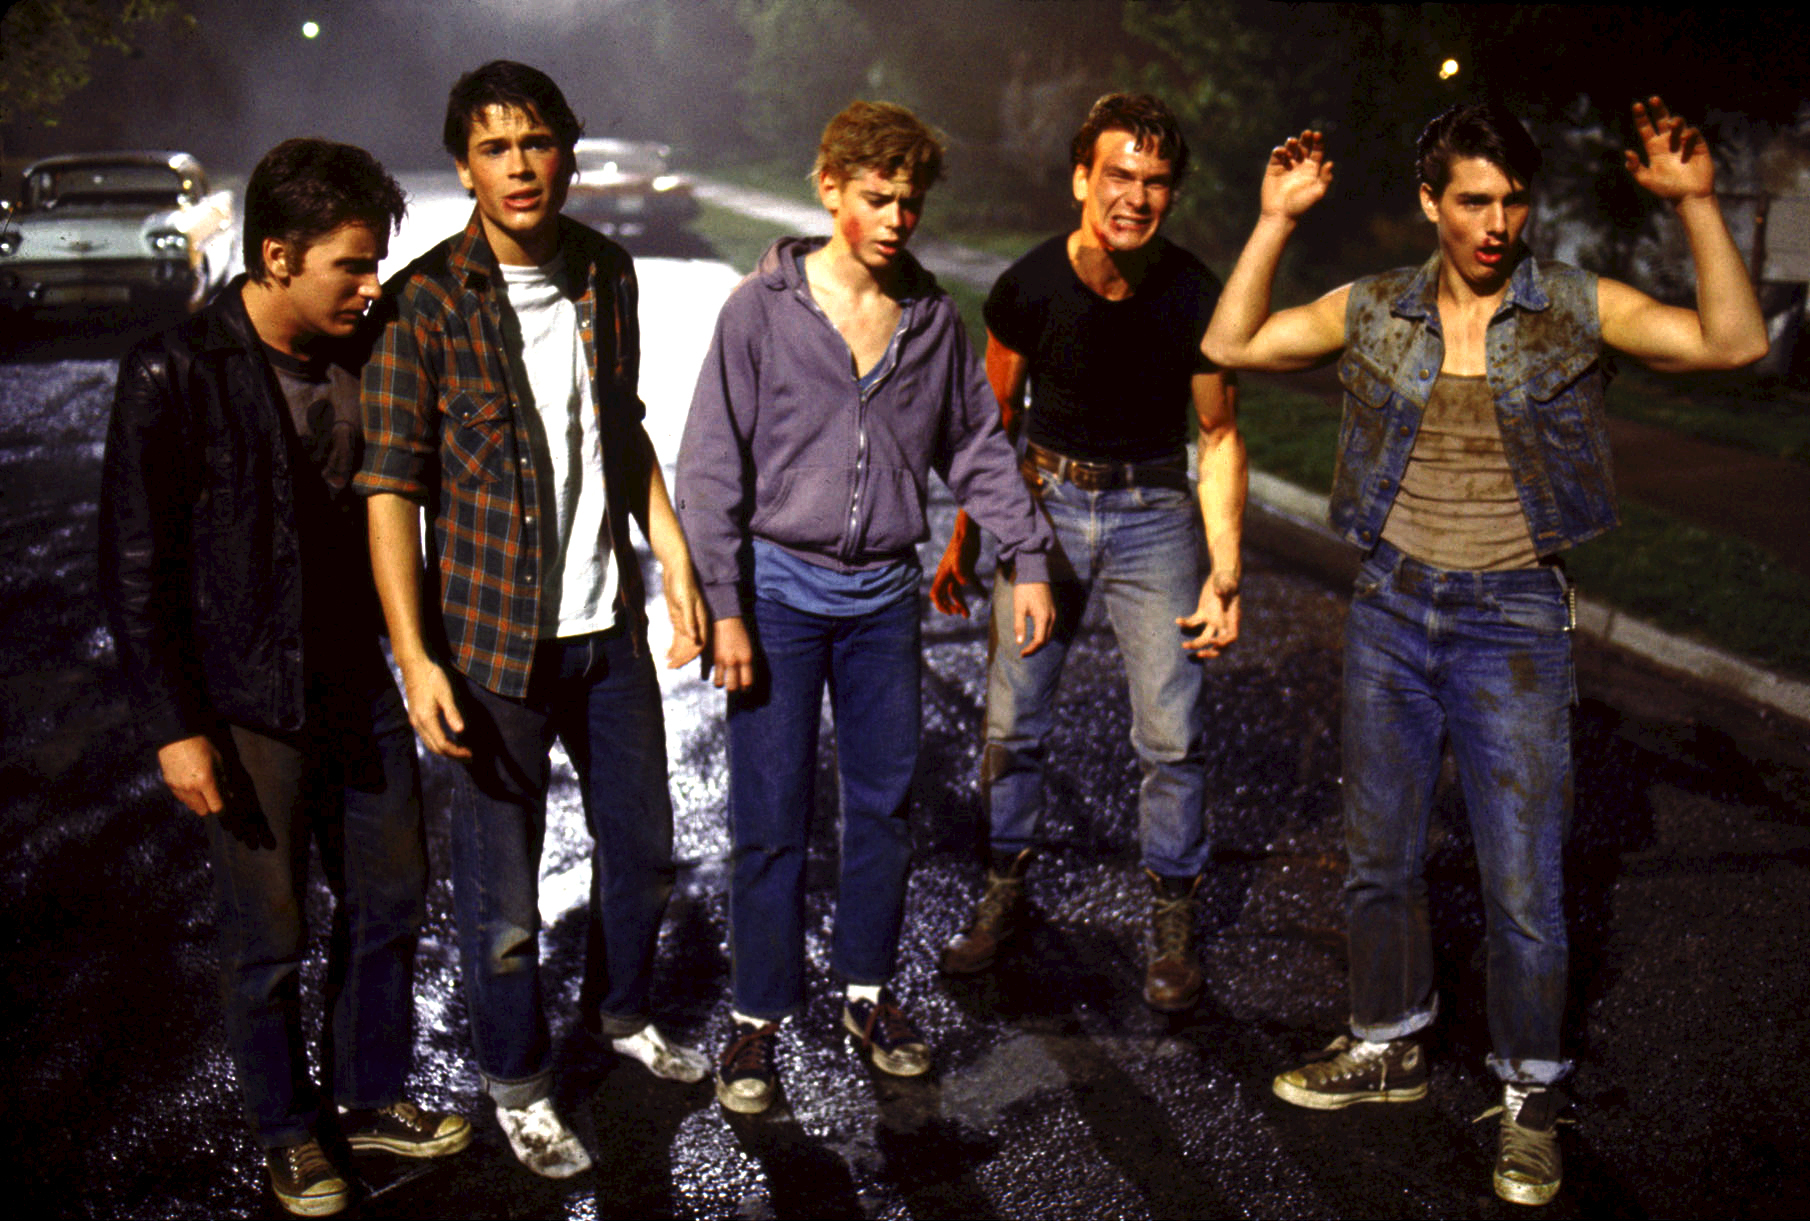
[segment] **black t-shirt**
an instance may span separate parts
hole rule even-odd
[[[363,441],[358,376],[331,356],[305,360],[262,346],[290,419],[291,482],[303,570],[305,649],[319,670],[364,657],[366,633],[374,633],[378,622],[366,545],[364,501],[350,486],[362,458]],[[361,646],[345,654],[352,640]]]
[[[999,341],[1028,359],[1032,406],[1028,419],[1029,440],[1075,458],[1136,463],[1165,457],[1186,446],[1193,375],[1213,370],[1199,349],[1221,289],[1220,281],[1195,256],[1162,239],[1141,283],[1128,299],[1112,302],[1082,284],[1069,262],[1066,234],[1040,244],[1008,269],[990,292],[984,311],[987,328]]]

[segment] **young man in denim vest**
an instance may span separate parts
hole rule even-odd
[[[637,284],[629,254],[601,235],[561,216],[581,126],[551,78],[527,65],[497,60],[459,78],[449,96],[442,139],[476,205],[465,230],[432,249],[395,277],[394,306],[364,377],[363,406],[370,446],[356,486],[370,497],[371,555],[412,722],[430,751],[457,760],[452,799],[453,879],[464,983],[477,1063],[515,1156],[534,1173],[563,1179],[590,1167],[589,1153],[551,1107],[551,1047],[540,982],[538,880],[555,736],[572,759],[594,844],[580,1021],[661,1077],[695,1082],[709,1067],[702,1055],[667,1042],[648,1018],[655,939],[673,882],[673,828],[659,687],[648,652],[640,567],[627,527],[637,520],[660,564],[675,637],[667,660],[677,666],[699,653],[707,626],[688,552],[641,418]],[[423,573],[420,537],[425,508],[431,562]]]
[[[1605,345],[1662,370],[1731,369],[1758,360],[1768,347],[1758,302],[1714,200],[1712,159],[1702,137],[1653,98],[1632,108],[1644,152],[1625,155],[1636,182],[1673,206],[1690,240],[1697,278],[1697,310],[1666,306],[1630,286],[1532,256],[1520,243],[1540,153],[1517,120],[1495,105],[1455,106],[1430,123],[1419,141],[1420,204],[1437,229],[1438,250],[1426,264],[1356,281],[1304,306],[1270,313],[1270,287],[1287,238],[1332,180],[1320,133],[1308,131],[1274,149],[1262,184],[1260,216],[1206,335],[1205,351],[1227,367],[1292,371],[1337,353],[1346,402],[1330,515],[1341,534],[1367,551],[1347,621],[1342,738],[1352,1027],[1310,1063],[1274,1079],[1278,1097],[1315,1110],[1424,1097],[1428,1071],[1414,1037],[1436,1017],[1423,855],[1442,743],[1450,740],[1475,839],[1486,904],[1491,1068],[1505,1085],[1493,1186],[1503,1200],[1534,1205],[1550,1201],[1562,1181],[1555,1125],[1563,1099],[1553,1086],[1571,1067],[1559,1047],[1568,968],[1561,867],[1571,801],[1570,709],[1574,696],[1567,595],[1557,553],[1617,525],[1602,407]]]
[[[115,642],[168,789],[205,822],[215,878],[227,1043],[277,1200],[296,1215],[330,1216],[352,1200],[351,1175],[336,1161],[332,1100],[346,1145],[426,1158],[456,1152],[471,1138],[465,1118],[419,1109],[402,1094],[413,1059],[412,965],[425,909],[427,866],[413,735],[382,654],[365,550],[364,502],[349,487],[362,447],[357,386],[366,308],[380,296],[376,270],[405,206],[399,186],[365,150],[316,139],[289,139],[264,156],[246,184],[245,272],[195,317],[138,345],[123,361],[105,453],[101,507],[101,588]],[[335,893],[321,1054],[331,1091],[317,1089],[304,1052],[300,983],[309,936],[304,916],[311,841]]]
[[[1188,148],[1172,112],[1152,95],[1112,94],[1097,100],[1071,143],[1071,183],[1080,211],[1076,228],[1036,246],[1002,275],[986,301],[986,371],[1006,429],[1023,433],[1022,472],[1056,534],[1051,570],[1058,617],[1049,647],[1030,657],[996,646],[990,658],[982,784],[989,816],[989,865],[984,890],[967,927],[945,947],[939,966],[953,975],[985,971],[1021,925],[1023,885],[1044,805],[1043,766],[1062,670],[1091,595],[1104,600],[1126,671],[1139,769],[1138,818],[1141,862],[1152,887],[1151,936],[1142,996],[1157,1011],[1185,1011],[1196,1002],[1205,979],[1193,945],[1195,894],[1210,854],[1201,696],[1207,660],[1234,642],[1239,630],[1240,543],[1247,471],[1231,379],[1201,357],[1200,343],[1221,287],[1214,273],[1159,233],[1188,168]],[[971,583],[979,539],[962,515],[930,589],[939,610],[966,616],[958,586]],[[999,643],[1012,588],[1004,579],[995,585],[993,634]],[[1198,437],[1195,483],[1187,475],[1191,415]]]

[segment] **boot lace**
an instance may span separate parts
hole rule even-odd
[[[1176,898],[1159,898],[1153,901],[1152,920],[1156,957],[1160,959],[1186,957],[1191,943],[1193,930],[1194,900],[1191,896]]]

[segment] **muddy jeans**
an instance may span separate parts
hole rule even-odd
[[[318,677],[310,683],[307,730],[273,736],[233,726],[219,743],[227,765],[227,808],[206,820],[218,905],[227,1039],[255,1135],[265,1149],[292,1144],[311,1136],[321,1109],[303,1045],[300,979],[309,936],[304,919],[310,842],[318,842],[325,875],[336,898],[328,947],[322,1066],[337,1104],[358,1108],[380,1107],[399,1100],[413,1057],[413,962],[425,910],[426,864],[414,738],[401,697],[376,657],[358,683]]]
[[[1347,624],[1342,738],[1343,792],[1350,871],[1346,885],[1353,1034],[1373,1041],[1401,1037],[1429,1025],[1436,1009],[1424,866],[1430,813],[1445,740],[1450,740],[1476,846],[1486,910],[1490,1068],[1505,1081],[1550,1083],[1570,1069],[1560,1055],[1560,1028],[1567,989],[1567,942],[1563,908],[1562,857],[1571,811],[1570,709],[1575,697],[1563,578],[1551,568],[1479,573],[1433,569],[1382,543],[1359,571]]]

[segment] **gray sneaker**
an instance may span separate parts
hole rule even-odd
[[[1497,1195],[1505,1201],[1529,1205],[1544,1205],[1555,1197],[1562,1182],[1562,1158],[1555,1132],[1566,1100],[1558,1090],[1544,1086],[1506,1085],[1503,1104],[1486,1111],[1478,1121],[1500,1115],[1498,1153],[1493,1172],[1493,1186]]]
[[[1404,1103],[1419,1100],[1427,1094],[1427,1070],[1419,1045],[1411,1039],[1403,1038],[1381,1043],[1366,1042],[1343,1034],[1301,1067],[1276,1076],[1272,1092],[1289,1103],[1312,1109],[1337,1109],[1364,1102]]]

